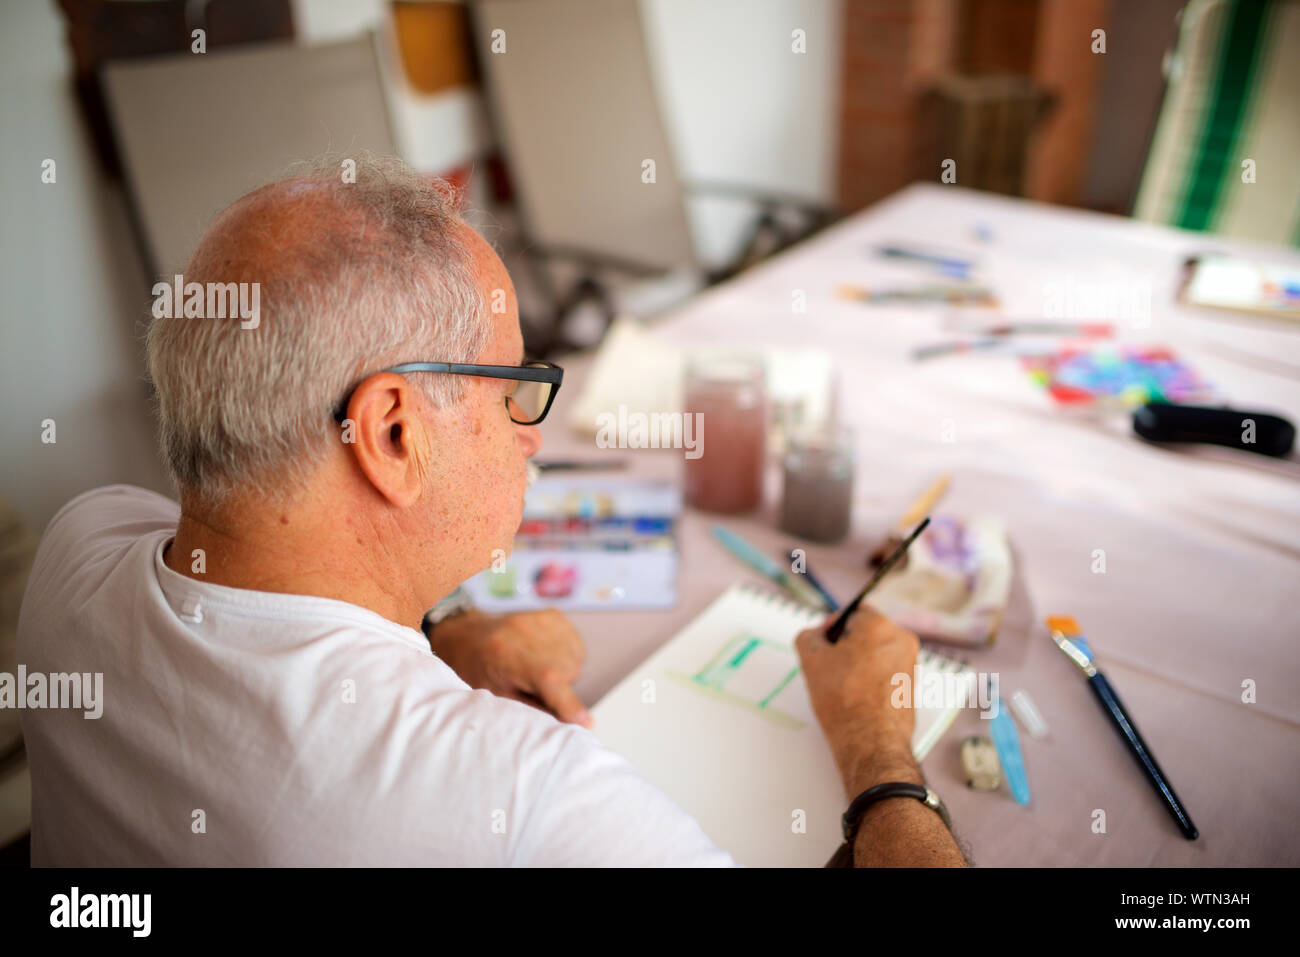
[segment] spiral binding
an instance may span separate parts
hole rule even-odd
[[[811,625],[818,623],[822,618],[817,612],[773,591],[747,583],[739,583],[732,586],[732,590],[750,599],[760,600],[769,607],[775,608],[797,617]],[[936,670],[959,672],[969,667],[969,663],[962,659],[953,658],[922,648],[918,654],[918,663]]]
[[[741,583],[731,587],[736,591],[749,598],[760,599],[770,607],[776,608],[806,621],[811,625],[821,620],[821,616],[815,611],[788,598],[766,589],[746,583]]]

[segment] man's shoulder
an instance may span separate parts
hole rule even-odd
[[[178,503],[156,492],[125,484],[118,484],[93,489],[76,496],[59,509],[46,528],[46,535],[56,532],[94,530],[121,524],[145,521],[177,521],[180,511]]]
[[[112,485],[91,490],[75,497],[61,508],[50,521],[43,534],[37,560],[39,564],[44,556],[74,548],[81,552],[95,540],[105,537],[133,539],[149,532],[168,527],[174,528],[179,518],[180,510],[177,503],[155,492],[128,485]]]
[[[58,511],[44,530],[29,579],[25,602],[61,595],[74,578],[82,580],[90,567],[108,567],[102,562],[114,562],[123,550],[147,534],[175,526],[179,516],[179,506],[162,495],[129,485],[116,485],[94,489],[76,496]]]

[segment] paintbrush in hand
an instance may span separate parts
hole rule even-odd
[[[926,517],[898,546],[879,567],[856,597],[845,607],[827,629],[826,634],[827,640],[832,643],[837,642],[845,630],[848,620],[866,596],[906,553],[908,549],[930,522],[930,518]]]

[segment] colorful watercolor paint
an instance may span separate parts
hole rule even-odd
[[[1148,402],[1197,403],[1212,401],[1215,397],[1214,388],[1191,367],[1180,360],[1169,349],[1154,347],[1121,347],[1117,348],[1066,348],[1051,354],[1023,357],[1022,361],[1032,380],[1044,388],[1059,405],[1117,404],[1134,407]]]

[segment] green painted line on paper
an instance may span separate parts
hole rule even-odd
[[[777,725],[792,730],[801,730],[807,726],[806,722],[778,709],[761,707],[753,702],[721,689],[700,682],[696,677],[668,670],[667,675],[677,681],[728,704],[740,707]]]
[[[799,669],[796,665],[777,686],[774,690],[767,695],[763,700],[759,702],[758,707],[762,708],[766,708],[770,701],[780,694],[786,688],[790,682],[799,672]]]
[[[722,661],[737,643],[746,640],[748,636],[743,633],[727,641],[702,669],[695,674],[694,679],[703,684],[713,683],[711,676],[714,671],[720,667]]]
[[[732,669],[736,669],[750,652],[760,644],[759,639],[755,638],[751,638],[734,658],[729,663],[728,667]]]

